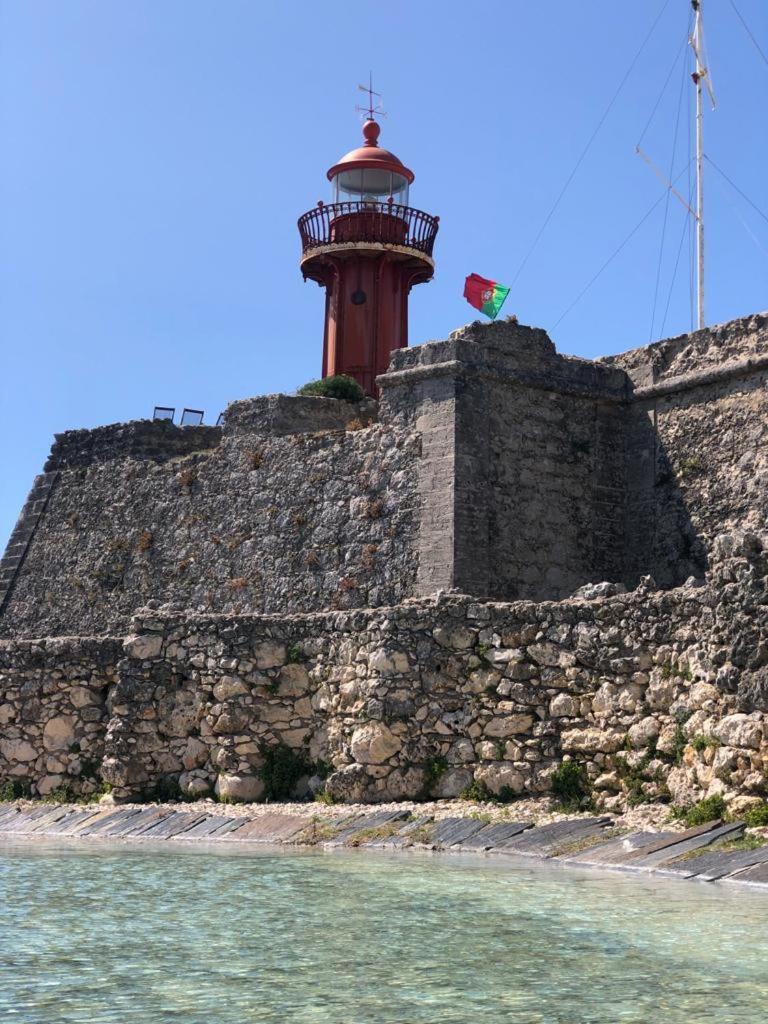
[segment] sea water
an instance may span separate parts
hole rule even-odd
[[[171,1024],[243,1024],[247,1022],[315,1024],[501,1024],[656,1024],[763,1024],[768,1018],[768,896],[728,886],[552,868],[519,860],[405,854],[233,852],[229,849],[93,845],[4,844],[0,846],[0,1021],[42,1024]]]

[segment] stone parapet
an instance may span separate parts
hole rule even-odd
[[[214,448],[219,444],[222,432],[219,426],[178,426],[167,420],[137,420],[89,429],[67,431],[57,435],[45,468],[46,472],[86,467],[101,462],[123,458],[161,462],[198,451]]]
[[[599,365],[626,371],[636,388],[646,388],[665,380],[719,369],[728,364],[765,356],[768,346],[768,312],[760,312],[687,334],[663,340],[616,355],[603,357],[597,361]]]
[[[608,401],[624,401],[629,395],[629,380],[623,369],[557,353],[553,343],[544,330],[523,325],[511,319],[490,323],[474,322],[454,332],[446,340],[394,351],[389,370],[376,381],[384,392],[384,409],[393,400],[390,390],[432,377],[461,374],[489,378],[500,378],[527,388]]]
[[[224,429],[227,434],[252,433],[261,435],[280,436],[334,430],[344,430],[349,423],[356,420],[363,423],[375,422],[377,414],[377,403],[372,399],[356,402],[311,396],[276,394],[235,401],[229,404],[224,415]]]

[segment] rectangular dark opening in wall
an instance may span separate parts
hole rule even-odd
[[[184,408],[181,418],[180,424],[181,426],[192,425],[201,425],[203,421],[204,411],[188,408]]]

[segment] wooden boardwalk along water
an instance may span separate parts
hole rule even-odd
[[[572,818],[537,826],[527,822],[488,823],[477,818],[451,817],[436,820],[430,816],[413,817],[408,810],[343,811],[332,817],[276,811],[250,816],[153,805],[139,807],[23,806],[0,804],[0,844],[18,839],[113,841],[157,841],[251,845],[316,846],[327,850],[358,848],[377,850],[429,849],[437,851],[500,854],[552,860],[575,866],[660,874],[666,877],[742,883],[768,891],[768,845],[747,849],[722,846],[742,835],[744,823],[713,821],[682,832],[629,832],[616,836],[610,817]]]

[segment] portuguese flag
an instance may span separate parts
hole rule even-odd
[[[496,282],[472,273],[466,279],[463,293],[469,304],[476,308],[494,321],[508,295],[510,289]]]

